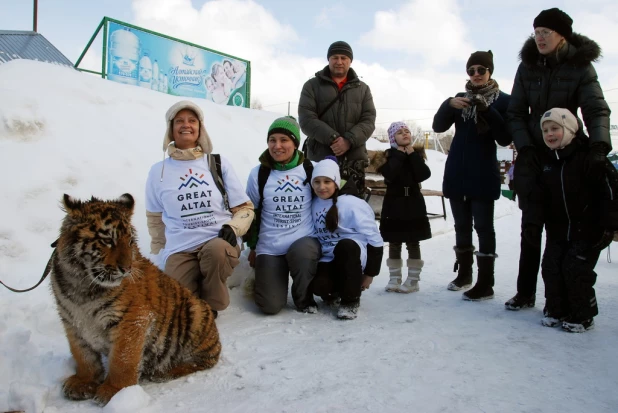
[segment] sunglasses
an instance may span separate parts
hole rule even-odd
[[[467,71],[468,75],[470,76],[474,76],[476,71],[479,75],[484,75],[487,71],[488,69],[484,67],[481,67],[477,68],[469,68]]]

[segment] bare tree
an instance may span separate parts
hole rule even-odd
[[[383,142],[388,142],[389,140],[388,136],[387,129],[383,127],[376,127],[376,128],[373,135],[378,141]]]
[[[252,100],[250,107],[253,109],[259,110],[263,110],[263,105],[260,100],[256,98]]]

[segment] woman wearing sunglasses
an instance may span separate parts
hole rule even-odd
[[[455,123],[455,133],[445,167],[443,185],[443,195],[449,199],[455,223],[456,244],[454,248],[456,256],[455,269],[458,273],[456,277],[448,286],[448,290],[457,291],[471,287],[473,279],[473,257],[475,249],[472,236],[473,224],[479,239],[479,249],[477,253],[478,277],[475,287],[463,293],[464,300],[477,301],[493,298],[494,272],[494,263],[496,256],[496,243],[494,227],[494,203],[500,196],[500,177],[496,153],[496,142],[504,147],[512,142],[506,130],[505,117],[510,97],[499,89],[498,83],[491,77],[494,71],[493,56],[492,51],[478,51],[472,54],[465,65],[469,78],[465,86],[466,93],[460,93],[444,102],[434,117],[433,130],[438,133],[446,131]]]
[[[597,43],[586,37],[572,32],[572,18],[560,9],[552,8],[541,12],[533,21],[534,32],[525,42],[520,53],[521,62],[517,72],[507,113],[507,127],[519,152],[514,182],[519,198],[519,206],[522,211],[522,226],[521,251],[516,295],[504,304],[508,310],[517,310],[534,306],[538,273],[541,256],[541,241],[544,222],[541,198],[543,191],[539,184],[543,161],[547,152],[540,126],[541,116],[551,108],[566,108],[575,116],[580,108],[590,139],[590,149],[586,161],[586,175],[593,181],[603,167],[607,153],[611,150],[611,140],[609,130],[609,120],[610,110],[605,100],[592,63],[600,57],[600,48]],[[580,119],[579,131],[583,130]]]

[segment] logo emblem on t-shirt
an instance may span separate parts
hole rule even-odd
[[[285,178],[276,180],[278,185],[274,191],[275,195],[271,198],[274,205],[273,220],[273,226],[277,228],[293,228],[299,225],[302,221],[301,212],[306,201],[311,199],[304,194],[304,185],[301,179],[294,176],[286,175]]]
[[[180,217],[183,221],[183,225],[185,229],[190,229],[209,226],[215,224],[216,222],[211,205],[212,190],[205,188],[211,185],[203,178],[207,175],[202,172],[196,172],[190,168],[187,173],[179,178],[182,182],[178,189],[179,192],[176,199],[179,203]]]
[[[298,184],[301,184],[300,180],[297,180],[286,175],[285,179],[279,180],[277,181],[279,185],[275,190],[275,192],[284,191],[282,192],[287,192],[302,191],[302,187]]]
[[[325,225],[326,215],[327,213],[326,208],[323,208],[322,210],[315,213],[315,223],[318,224]]]
[[[202,179],[205,175],[204,173],[192,172],[194,171],[190,168],[188,173],[183,176],[179,177],[179,179],[184,182],[177,188],[180,190],[184,188],[194,188],[203,185],[209,186],[208,182]]]

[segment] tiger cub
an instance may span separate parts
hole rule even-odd
[[[75,400],[91,399],[103,406],[122,388],[137,384],[140,377],[155,381],[163,381],[180,377],[215,366],[222,348],[211,308],[207,303],[195,297],[175,280],[167,276],[140,253],[136,241],[135,230],[131,223],[135,199],[128,193],[116,200],[105,201],[94,198],[88,201],[76,200],[65,194],[63,202],[66,215],[62,223],[52,268],[51,283],[57,306],[76,365],[76,374],[64,381],[63,390],[66,397]],[[101,355],[108,356],[109,368],[106,377]]]

